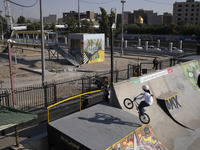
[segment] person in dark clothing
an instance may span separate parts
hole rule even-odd
[[[156,57],[155,57],[153,61],[153,69],[157,70],[158,68],[158,61]]]

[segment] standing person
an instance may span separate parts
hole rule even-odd
[[[140,102],[139,106],[138,107],[139,111],[141,115],[144,115],[143,108],[146,107],[147,107],[153,104],[153,98],[150,93],[150,91],[148,85],[143,85],[142,88],[144,91],[143,95],[140,97],[134,99],[134,100],[139,99],[144,99],[145,101]]]
[[[153,69],[157,70],[158,68],[158,61],[156,57],[155,57],[153,61]]]

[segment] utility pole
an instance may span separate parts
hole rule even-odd
[[[2,29],[1,30],[2,36],[2,40],[4,40],[3,31],[3,19],[1,18],[3,18],[1,13],[3,12],[1,11],[0,10],[1,20],[1,25]]]
[[[122,6],[122,10],[121,21],[122,27],[121,40],[121,56],[123,56],[123,52],[124,38],[124,34],[123,36],[124,30],[124,3],[126,3],[126,1],[125,0],[121,0]]]
[[[40,19],[41,33],[41,53],[42,67],[42,86],[44,86],[45,80],[45,61],[44,46],[44,38],[43,23],[43,19],[42,4],[42,0],[40,0]]]
[[[78,0],[78,19],[79,25],[78,25],[80,29],[80,0]]]
[[[13,30],[13,22],[10,9],[9,2],[8,0],[4,0],[5,14],[6,21],[8,25],[8,31],[11,35],[11,31]]]

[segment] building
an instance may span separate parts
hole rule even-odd
[[[74,18],[78,23],[79,16],[78,12],[74,11],[69,11],[71,12],[64,12],[63,15],[63,22],[66,22],[68,18]],[[94,20],[95,19],[95,15],[94,12],[90,11],[85,12],[87,13],[80,13],[80,18],[81,20],[84,19]]]
[[[186,0],[186,2],[175,2],[173,6],[173,22],[176,23],[180,24],[191,23],[196,25],[200,25],[200,13],[199,15],[200,9],[200,3],[199,1],[191,0]]]
[[[57,15],[50,15],[47,17],[43,17],[43,22],[46,23],[52,23],[52,22],[56,24],[57,24]]]
[[[105,34],[93,34],[83,33],[85,34],[79,33],[71,33],[69,34],[68,35],[68,39],[69,53],[77,59],[77,61],[81,63],[82,64],[93,63],[97,62],[101,62],[105,60]]]
[[[134,12],[133,13],[129,13],[128,16],[128,24],[133,24],[138,23],[138,21],[142,19],[139,18],[142,18],[143,19],[143,23],[141,24],[147,25],[162,24],[162,17],[161,15],[157,15],[157,13],[154,13],[153,10],[146,10],[140,9],[138,10],[134,10]]]
[[[172,14],[170,13],[165,12],[164,14],[163,12],[162,20],[162,24],[168,24],[172,23]]]
[[[161,15],[157,15],[157,13],[151,13],[147,14],[147,25],[153,25],[158,24],[162,24],[162,16]]]

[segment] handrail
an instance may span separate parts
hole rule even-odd
[[[72,99],[79,97],[80,99],[79,98],[80,112],[81,110],[81,96],[94,93],[101,92],[105,90],[94,90],[96,91],[92,91],[80,94],[66,99],[56,103],[47,107],[47,120],[49,124],[49,109],[60,104]]]

